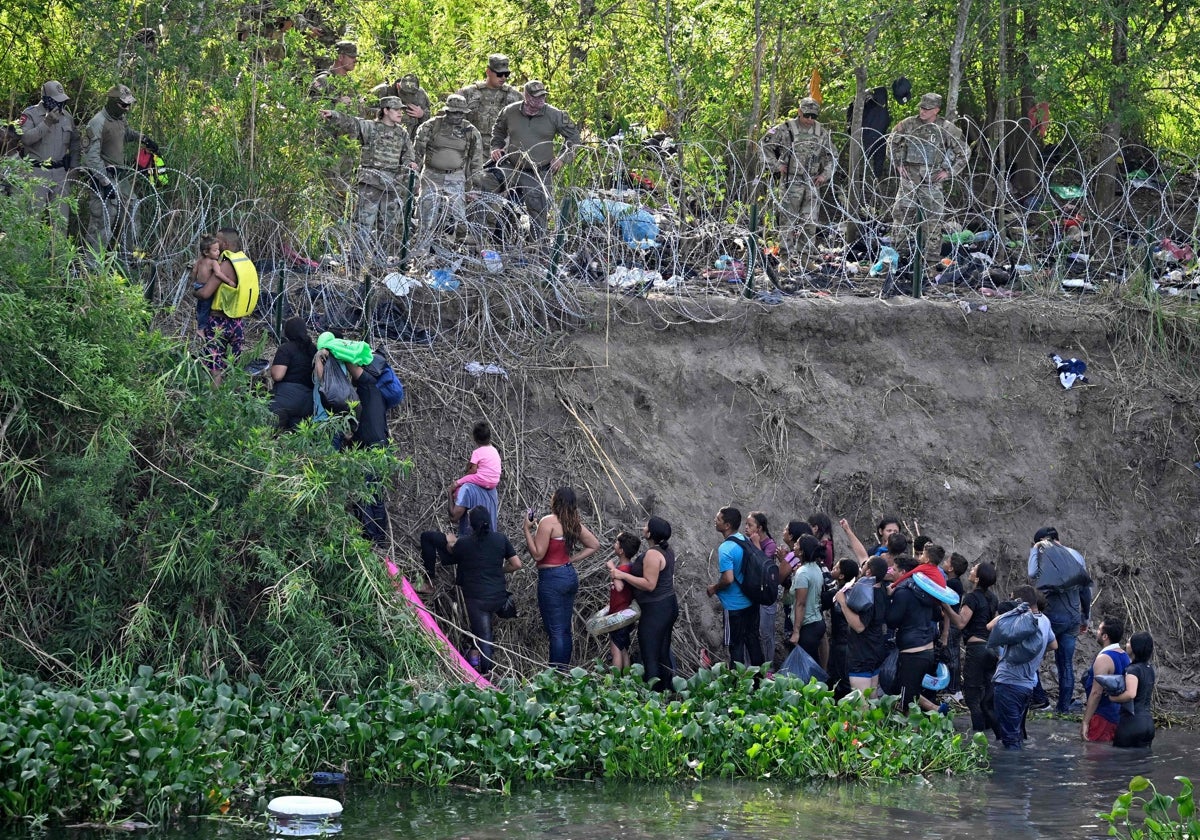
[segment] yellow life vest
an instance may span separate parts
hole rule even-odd
[[[259,277],[254,264],[244,252],[223,251],[223,256],[229,260],[233,267],[237,278],[237,287],[231,287],[223,283],[219,287],[213,301],[213,309],[221,311],[229,318],[242,318],[254,312],[259,296]]]

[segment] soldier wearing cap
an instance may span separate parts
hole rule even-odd
[[[459,94],[452,94],[447,97],[443,113],[425,123],[418,129],[415,142],[415,159],[422,175],[420,214],[424,223],[431,223],[436,212],[439,196],[446,201],[449,214],[457,223],[466,224],[465,195],[467,186],[483,167],[483,140],[478,130],[465,118],[470,109],[465,99]]]
[[[69,209],[65,199],[65,184],[68,171],[79,164],[80,142],[74,119],[65,106],[70,100],[60,82],[51,80],[42,84],[40,101],[24,110],[16,122],[16,130],[25,154],[32,164],[35,198],[39,212],[51,205],[65,223]]]
[[[159,147],[152,139],[128,126],[126,118],[135,100],[127,85],[116,84],[107,91],[106,104],[89,122],[81,135],[82,166],[90,176],[92,188],[89,198],[89,217],[84,242],[92,251],[101,251],[107,248],[119,223],[131,208],[136,173],[125,164],[125,143],[136,141],[156,155]]]
[[[506,106],[499,114],[491,133],[491,160],[500,164],[507,188],[516,192],[523,201],[530,218],[535,239],[546,232],[551,176],[570,160],[574,149],[580,142],[580,130],[563,111],[547,104],[548,90],[540,80],[530,80],[523,87],[523,101]],[[561,153],[555,154],[555,136],[563,138],[564,145]]]
[[[799,103],[797,116],[768,130],[762,142],[762,159],[767,171],[778,176],[781,181],[776,200],[779,216],[778,225],[783,247],[790,255],[800,255],[805,247],[811,248],[815,241],[820,203],[820,188],[830,181],[833,174],[836,157],[830,134],[817,120],[820,110],[819,102],[806,96]]]
[[[523,101],[521,92],[507,83],[510,73],[509,59],[505,55],[496,53],[488,56],[484,79],[462,88],[457,93],[465,98],[469,109],[466,119],[478,129],[482,137],[489,138],[496,119],[502,109],[508,105]]]
[[[888,139],[888,154],[899,176],[899,185],[893,209],[893,225],[891,235],[894,247],[903,253],[909,250],[919,208],[923,213],[924,259],[927,264],[935,264],[939,258],[941,245],[941,223],[946,211],[943,182],[962,173],[968,162],[970,150],[962,132],[953,124],[939,117],[943,97],[935,93],[927,93],[920,98],[918,115],[906,118],[896,125]]]
[[[417,130],[429,117],[431,110],[431,102],[425,89],[421,87],[419,77],[414,73],[409,73],[392,83],[384,83],[372,89],[370,100],[376,101],[386,96],[398,96],[404,104],[405,112],[401,121],[408,131],[411,137],[415,137]]]
[[[327,102],[332,105],[347,106],[353,104],[355,97],[354,85],[349,78],[349,73],[356,67],[358,51],[355,41],[343,40],[335,44],[336,58],[332,66],[315,77],[309,87],[309,98]]]
[[[397,97],[390,96],[380,99],[380,114],[377,120],[369,120],[322,108],[320,115],[330,122],[336,132],[352,136],[362,144],[362,153],[356,179],[356,197],[355,222],[361,237],[373,237],[379,225],[389,232],[400,216],[407,193],[407,176],[414,161],[413,148],[407,131],[401,123],[404,112],[403,102]]]

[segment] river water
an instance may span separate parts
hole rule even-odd
[[[342,838],[350,840],[492,840],[497,837],[530,840],[649,840],[655,838],[742,840],[793,840],[836,837],[852,840],[959,837],[968,840],[1039,838],[1097,838],[1106,836],[1107,826],[1095,814],[1108,810],[1133,775],[1147,776],[1169,795],[1177,792],[1176,774],[1200,780],[1200,734],[1160,729],[1153,750],[1119,750],[1078,740],[1079,723],[1034,719],[1029,726],[1030,741],[1023,753],[992,752],[992,772],[974,777],[945,777],[886,785],[837,784],[799,785],[787,783],[710,781],[674,786],[614,783],[564,783],[515,790],[511,796],[447,790],[382,789],[351,785],[345,788],[313,788],[302,793],[335,797],[345,802]],[[268,836],[264,832],[199,821],[159,834],[161,840],[184,837],[223,840]],[[49,835],[80,840],[81,832]]]

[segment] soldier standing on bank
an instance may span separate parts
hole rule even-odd
[[[447,98],[445,106],[441,114],[425,123],[418,129],[415,142],[415,159],[422,175],[420,214],[423,223],[430,224],[436,213],[439,196],[446,202],[449,217],[459,224],[466,225],[466,190],[473,177],[479,173],[483,165],[483,140],[478,130],[466,118],[469,108],[465,98],[458,94],[451,94]]]
[[[46,81],[41,88],[41,100],[23,111],[16,124],[16,130],[25,154],[31,163],[37,209],[39,213],[50,207],[65,223],[70,209],[66,201],[65,184],[68,171],[79,164],[80,142],[74,119],[65,106],[70,100],[59,81]]]
[[[770,129],[764,137],[762,147],[764,164],[768,172],[779,177],[780,185],[777,194],[778,217],[777,222],[783,247],[790,257],[798,257],[808,249],[814,249],[820,203],[820,189],[832,179],[836,157],[830,134],[817,120],[821,108],[815,99],[807,97],[800,101],[797,116]]]
[[[492,54],[488,56],[484,80],[476,82],[459,90],[458,94],[464,97],[469,109],[466,119],[478,129],[484,139],[490,138],[496,118],[504,107],[513,103],[522,102],[522,92],[506,83],[511,74],[508,57],[502,54]]]
[[[939,261],[941,246],[941,223],[945,213],[944,182],[962,173],[968,162],[970,150],[962,132],[953,124],[938,116],[944,99],[936,93],[927,93],[920,98],[918,115],[905,118],[893,130],[888,140],[888,153],[900,179],[893,210],[892,244],[901,254],[910,253],[919,208],[924,214],[924,222],[921,226],[924,237],[923,259],[930,267]]]
[[[548,90],[540,80],[530,80],[523,87],[523,101],[506,106],[497,118],[491,134],[491,160],[501,165],[507,188],[514,191],[523,202],[530,219],[534,241],[540,240],[547,230],[547,213],[552,175],[560,170],[572,157],[574,148],[580,143],[580,130],[564,112],[547,104]],[[554,140],[556,136],[563,138],[564,146],[560,154],[555,153]]]
[[[134,191],[135,171],[125,163],[125,144],[135,140],[155,155],[159,148],[151,138],[129,127],[126,117],[135,100],[130,88],[119,83],[107,91],[106,104],[87,124],[81,138],[83,168],[87,170],[93,186],[89,199],[89,217],[85,237],[85,245],[93,251],[99,252],[107,248],[120,222],[133,223],[130,213]],[[137,239],[137,230],[131,232],[133,240]]]
[[[356,181],[357,202],[355,212],[356,231],[365,245],[375,234],[379,225],[388,233],[400,217],[407,192],[407,177],[414,159],[413,147],[407,131],[401,123],[404,112],[403,102],[397,97],[388,96],[380,100],[380,113],[377,120],[369,120],[322,108],[319,115],[331,122],[336,132],[355,137],[362,144],[362,153]]]
[[[309,85],[309,95],[311,99],[324,101],[333,106],[348,106],[353,104],[356,96],[353,82],[349,79],[349,73],[356,67],[358,50],[355,41],[342,40],[335,44],[336,58],[332,66],[318,74]]]
[[[427,120],[432,109],[430,100],[426,91],[420,85],[419,77],[412,72],[402,77],[394,83],[385,83],[372,88],[370,99],[376,101],[386,96],[398,96],[405,106],[405,113],[401,122],[409,132],[410,137],[415,137],[418,128]]]

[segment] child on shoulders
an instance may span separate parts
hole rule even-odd
[[[470,456],[470,463],[466,474],[455,480],[450,489],[449,494],[452,501],[463,484],[470,483],[487,490],[494,490],[498,485],[502,470],[501,456],[496,448],[491,445],[492,430],[486,421],[478,421],[473,428],[472,435],[477,446]]]

